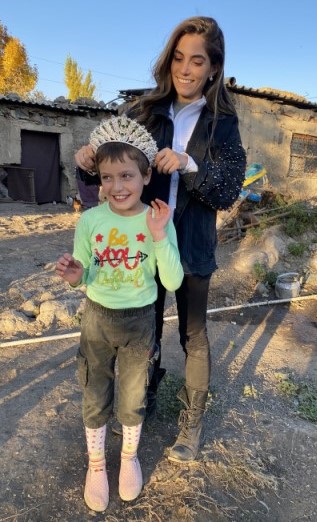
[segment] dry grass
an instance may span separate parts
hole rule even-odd
[[[263,501],[256,499],[260,491],[269,490],[276,492],[278,486],[276,477],[269,472],[259,457],[255,458],[250,450],[243,448],[238,449],[225,447],[222,442],[217,441],[203,450],[203,459],[186,466],[173,465],[165,459],[160,461],[151,478],[138,499],[118,514],[118,518],[111,518],[111,522],[128,522],[132,521],[145,522],[160,522],[171,521],[194,522],[198,520],[213,520],[222,521],[237,520],[237,513],[243,513],[243,505],[246,500],[252,499],[267,508]]]
[[[220,441],[215,441],[213,445],[212,451],[219,460],[211,460],[206,462],[206,467],[214,481],[218,481],[224,490],[238,493],[241,500],[252,497],[256,497],[257,491],[265,489],[277,490],[277,481],[275,476],[267,472],[265,465],[258,456],[256,459],[248,448],[243,448],[239,451],[230,450]]]
[[[259,441],[263,436],[263,427],[258,417],[261,414],[250,409],[246,415],[234,409],[229,410],[222,421],[233,435],[225,441],[216,438],[210,442],[206,441],[200,454],[200,459],[188,465],[182,466],[172,463],[163,457],[158,463],[143,491],[139,498],[119,512],[112,513],[119,518],[111,518],[111,522],[166,522],[194,522],[227,521],[243,519],[247,521],[251,509],[251,517],[253,516],[252,505],[257,512],[269,511],[268,507],[261,499],[261,492],[278,492],[278,479],[273,473],[269,455],[264,452],[258,443],[255,447],[251,441],[257,433]],[[171,374],[166,380],[163,392],[166,401],[162,401],[170,406],[160,414],[165,418],[176,418],[175,391],[181,383]],[[206,408],[205,423],[209,426],[213,424],[217,400],[210,397]],[[239,438],[235,437],[234,433],[239,433]],[[266,455],[262,460],[261,454]]]

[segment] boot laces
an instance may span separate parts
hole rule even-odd
[[[186,431],[187,429],[196,428],[202,413],[205,410],[198,408],[194,409],[191,409],[181,410],[178,421],[178,425],[181,429]]]
[[[189,416],[188,414],[188,410],[181,410],[178,421],[178,424],[180,428],[183,428],[186,423],[187,425],[187,420]]]
[[[189,415],[188,410],[182,410],[180,413],[178,423],[180,430],[178,440],[181,439],[185,442],[185,441],[190,439],[190,430]]]
[[[191,430],[196,427],[197,421],[197,420],[193,414],[193,410],[182,410],[180,414],[178,424],[180,428],[182,436],[186,438],[190,438],[191,436]]]

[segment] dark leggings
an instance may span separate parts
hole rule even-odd
[[[180,342],[185,354],[186,374],[186,385],[195,390],[203,391],[207,391],[209,387],[210,375],[210,352],[206,324],[209,283],[211,275],[203,277],[189,275],[185,275],[182,285],[175,293],[177,304],[179,323]],[[156,341],[160,343],[163,327],[163,317],[165,296],[166,291],[158,279],[158,298],[156,304]]]

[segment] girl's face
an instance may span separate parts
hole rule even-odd
[[[129,216],[141,213],[144,207],[140,199],[144,186],[149,183],[151,175],[151,169],[149,169],[147,176],[142,176],[139,168],[137,162],[132,160],[125,154],[123,163],[118,160],[113,162],[105,159],[99,163],[99,170],[103,192],[109,204],[112,211],[123,216]]]
[[[209,58],[205,50],[204,39],[202,35],[196,34],[186,34],[180,38],[175,50],[171,65],[171,71],[172,81],[177,94],[177,101],[184,103],[190,103],[201,98],[207,79],[216,72],[216,67],[212,66]]]

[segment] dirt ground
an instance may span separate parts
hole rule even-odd
[[[110,503],[106,513],[98,514],[88,510],[83,501],[83,486],[87,461],[81,414],[81,394],[76,375],[76,354],[79,340],[77,319],[39,323],[37,316],[27,316],[23,323],[21,317],[28,301],[40,307],[43,302],[65,297],[69,290],[53,273],[53,264],[61,253],[71,249],[74,229],[79,216],[65,205],[36,205],[0,201],[1,243],[0,301],[2,314],[17,311],[17,330],[10,333],[1,331],[0,348],[0,436],[1,452],[0,489],[0,521],[35,522],[57,521],[70,522],[99,521],[192,522],[220,522],[224,521],[281,522],[317,521],[317,424],[309,420],[303,401],[305,391],[312,411],[316,405],[317,361],[317,301],[312,299],[293,303],[261,306],[216,312],[215,308],[255,301],[263,302],[264,298],[255,293],[255,279],[238,274],[231,266],[238,242],[218,246],[219,269],[211,280],[208,320],[208,327],[212,356],[212,374],[211,393],[205,417],[203,442],[197,462],[189,466],[179,466],[168,461],[166,455],[176,436],[179,404],[175,397],[184,375],[184,361],[178,340],[173,296],[168,297],[163,343],[163,365],[168,372],[160,388],[158,416],[155,423],[144,427],[139,453],[144,476],[144,488],[139,498],[129,503],[122,502],[118,495],[120,438],[112,433],[109,425],[106,442],[107,464],[110,487]],[[68,333],[75,332],[75,337],[28,343],[26,339]],[[23,344],[8,347],[6,342],[24,339]]]

